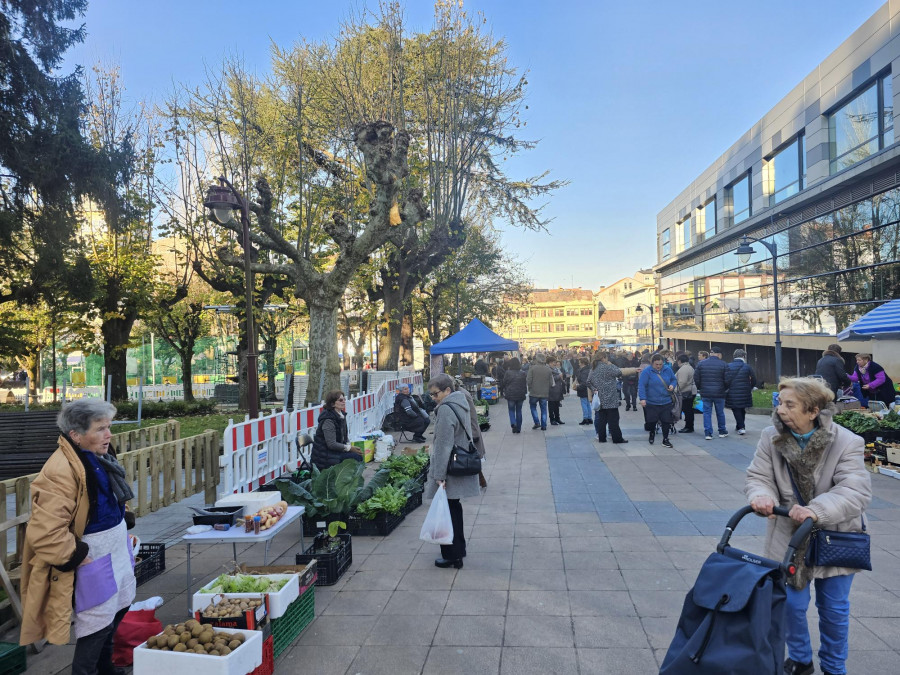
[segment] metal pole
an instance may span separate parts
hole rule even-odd
[[[53,360],[52,370],[53,402],[56,403],[57,399],[57,381],[56,358],[56,337],[55,322],[51,316],[52,323],[52,362]]]
[[[653,349],[657,347],[655,337],[654,316],[654,309],[651,303],[650,308],[651,326],[651,340]]]
[[[25,384],[26,382],[25,395],[25,411],[27,412],[29,411],[30,387],[30,377],[26,372],[26,377]]]
[[[151,384],[155,385],[155,351],[154,334],[152,333],[150,334],[151,340],[151,368],[152,376]]]
[[[248,339],[247,365],[248,405],[250,418],[255,419],[259,413],[258,400],[259,393],[258,386],[258,360],[255,329],[253,313],[253,296],[254,280],[251,262],[251,249],[249,211],[247,200],[241,196],[241,218],[243,230],[244,252],[244,267],[246,291],[246,327]]]
[[[780,330],[779,309],[778,281],[777,266],[777,243],[773,242],[770,246],[767,242],[760,242],[772,252],[773,270],[773,297],[775,313],[775,361],[776,383],[780,382],[782,375],[782,347]]]
[[[141,428],[142,411],[143,393],[142,389],[144,377],[138,377],[138,409],[137,416],[138,428]]]
[[[107,403],[111,403],[111,393],[112,379],[112,375],[107,375],[107,380],[106,399]]]

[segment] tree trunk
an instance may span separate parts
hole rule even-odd
[[[38,368],[40,351],[33,353],[29,353],[16,357],[17,364],[26,372],[29,379],[29,384],[26,396],[31,404],[38,404],[37,393],[39,388],[38,375]]]
[[[384,315],[384,321],[387,325],[386,332],[382,330],[379,335],[378,359],[377,370],[394,371],[398,369],[404,304],[404,296],[400,289],[394,290],[392,286],[394,281],[386,282],[383,291]]]
[[[344,334],[341,339],[342,347],[342,365],[343,369],[348,370],[351,368],[351,358],[349,352],[349,338],[347,334]]]
[[[414,361],[412,299],[407,297],[404,307],[402,319],[401,332],[399,350],[399,362],[400,366],[414,367]]]
[[[249,410],[249,401],[248,394],[249,390],[247,361],[248,349],[248,337],[246,331],[246,323],[243,319],[243,313],[239,319],[238,340],[236,347],[238,363],[239,395],[239,408],[242,410]]]
[[[275,356],[275,350],[277,346],[277,336],[266,336],[265,343],[266,356],[265,354],[267,376],[266,391],[266,401],[275,401],[275,383],[276,379]]]
[[[104,364],[107,382],[112,375],[111,396],[112,401],[128,401],[127,380],[127,346],[134,321],[134,318],[114,318],[104,321],[100,328],[104,341]]]
[[[183,400],[186,402],[194,402],[195,400],[192,390],[192,369],[193,347],[180,352],[180,358],[182,371],[183,389]]]
[[[337,347],[337,302],[330,305],[308,303],[310,324],[309,333],[309,383],[307,393],[307,405],[315,405],[322,401],[326,393],[340,388],[340,364]]]

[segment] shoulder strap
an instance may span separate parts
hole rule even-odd
[[[792,471],[788,462],[784,460],[795,497],[800,505],[806,507],[807,503],[803,500],[798,487],[794,479]],[[864,512],[860,514],[862,531],[866,533],[866,528],[864,516]]]
[[[457,418],[460,423],[460,425],[466,435],[468,440],[471,442],[472,438],[468,432],[466,431],[465,426],[457,410],[458,406],[451,403],[446,404],[452,409]]]

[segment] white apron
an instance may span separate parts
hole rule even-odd
[[[75,594],[76,601],[74,631],[76,639],[90,635],[110,625],[118,611],[131,605],[136,595],[136,581],[134,575],[134,559],[124,519],[116,526],[104,531],[84,535],[83,541],[89,545],[91,562],[76,569]]]

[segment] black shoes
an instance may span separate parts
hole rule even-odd
[[[649,434],[649,438],[648,439],[650,445],[654,444],[655,438],[655,431],[651,431]]]
[[[413,442],[421,443],[426,442],[427,439],[424,436],[420,435],[415,435],[411,438]]]
[[[613,440],[613,443],[618,444],[627,444],[629,441],[625,439],[621,439],[619,440]]]
[[[686,428],[682,428],[684,429],[678,430],[678,433],[693,433],[696,431],[692,428],[688,429]]]
[[[602,438],[598,437],[598,442],[601,443],[606,443],[607,441],[607,439],[606,438]]]
[[[563,425],[566,423],[560,420],[559,421],[558,419],[557,424],[562,425]]]
[[[559,423],[555,421],[551,421],[550,424],[553,426],[555,426]]]
[[[589,425],[593,424],[593,421],[591,419],[585,418],[578,424],[581,425]]]
[[[672,443],[667,439],[663,439],[662,444],[663,446],[668,448],[672,448],[674,447]]]
[[[812,675],[815,670],[812,662],[806,663],[795,662],[793,659],[789,658],[784,661],[784,671],[785,675]]]
[[[542,427],[538,424],[534,424],[532,428],[534,430],[540,429]]]
[[[463,566],[463,561],[461,558],[456,560],[448,560],[443,558],[439,558],[435,560],[435,566],[439,568],[450,568],[461,569]]]

